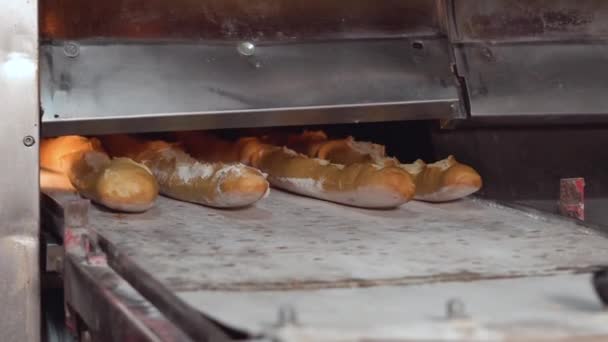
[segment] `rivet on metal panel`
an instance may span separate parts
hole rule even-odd
[[[64,214],[66,227],[67,226],[71,228],[84,227],[88,224],[88,213],[90,205],[90,201],[86,199],[79,199],[70,201],[66,204]]]
[[[78,57],[80,53],[80,49],[78,44],[74,42],[66,42],[64,46],[64,53],[67,57],[72,58]]]
[[[23,144],[28,147],[30,147],[34,145],[35,143],[35,138],[29,135],[23,138]]]
[[[279,308],[278,315],[278,320],[277,324],[279,327],[283,327],[291,325],[297,325],[297,314],[295,310],[292,306],[288,305],[284,305]]]
[[[240,42],[237,46],[237,51],[242,55],[247,56],[251,56],[255,54],[256,46],[251,42],[245,41],[247,42]]]
[[[455,299],[450,299],[446,304],[446,315],[448,319],[461,319],[469,317],[466,313],[465,304],[459,299],[453,298]]]

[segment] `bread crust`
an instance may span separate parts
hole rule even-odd
[[[155,176],[159,184],[161,194],[178,200],[195,203],[218,208],[236,208],[248,206],[265,197],[269,189],[269,185],[263,174],[258,170],[237,162],[231,163],[199,161],[188,154],[178,144],[172,144],[162,141],[144,141],[123,135],[102,138],[104,144],[113,155],[125,155],[147,166]],[[210,159],[220,159],[211,155]]]
[[[41,144],[40,165],[44,172],[51,172],[54,180],[60,175],[67,178],[72,186],[84,197],[89,199],[110,209],[126,212],[140,212],[148,210],[153,206],[158,194],[158,186],[150,171],[145,166],[125,158],[117,158],[111,159],[103,149],[99,140],[76,136],[66,136],[52,139],[44,139]]]
[[[311,157],[324,159],[334,163],[348,165],[367,162],[385,166],[397,166],[405,170],[412,175],[416,188],[416,194],[414,199],[431,202],[444,202],[456,200],[470,195],[480,190],[483,182],[481,176],[470,166],[460,163],[452,156],[428,165],[420,160],[410,164],[401,163],[397,159],[387,157],[384,146],[368,142],[359,142],[350,137],[343,139],[322,139],[312,140],[305,137],[310,133],[305,133],[300,137],[293,135],[287,139],[287,146]],[[297,140],[298,144],[289,145],[293,141]],[[320,133],[316,137],[323,137]]]
[[[213,146],[221,146],[225,153],[217,153],[226,162],[237,159],[241,162],[259,169],[268,175],[268,179],[273,186],[298,194],[343,204],[360,207],[371,208],[391,208],[399,206],[412,199],[415,189],[411,176],[403,170],[397,167],[382,167],[372,163],[358,163],[347,166],[331,163],[321,159],[309,157],[286,148],[264,143],[270,139],[251,137],[244,137],[235,142],[214,142]],[[195,133],[190,133],[183,144],[191,149],[194,155],[203,155],[199,151],[203,150],[210,142],[219,139],[200,133],[198,140]]]

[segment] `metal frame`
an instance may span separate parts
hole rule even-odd
[[[0,340],[9,342],[14,341],[38,341],[40,337],[39,238],[38,136],[39,126],[38,65],[38,0],[3,0],[0,15],[0,101],[3,106],[0,133],[2,140],[0,147],[0,155],[5,166],[0,182],[0,271]]]
[[[591,271],[596,263],[605,260],[604,237],[576,221],[519,207],[509,208],[493,202],[470,200],[433,207],[423,203],[411,203],[405,211],[381,213],[387,217],[380,219],[377,212],[336,206],[275,191],[259,206],[236,212],[224,212],[161,198],[153,211],[135,215],[116,214],[93,207],[88,211],[88,202],[73,195],[52,194],[44,198],[45,220],[56,222],[55,233],[63,232],[66,249],[65,279],[71,326],[81,333],[103,341],[120,340],[135,336],[145,341],[175,341],[188,336],[196,341],[223,340],[215,323],[258,337],[276,337],[285,341],[299,341],[298,337],[314,332],[310,340],[318,340],[328,331],[347,340],[357,340],[356,336],[405,340],[415,332],[413,340],[436,337],[437,329],[461,336],[461,322],[453,319],[450,304],[446,319],[428,318],[440,311],[443,301],[456,294],[474,308],[469,321],[476,334],[498,334],[516,339],[521,338],[513,331],[526,328],[533,337],[545,336],[547,327],[577,321],[556,334],[568,341],[589,336],[605,338],[606,330],[600,318],[605,316],[585,275],[569,275]],[[335,271],[348,256],[342,252],[352,253],[357,265],[370,261],[369,252],[354,247],[361,243],[346,241],[353,232],[375,250],[384,251],[401,265],[400,275],[427,263],[437,269],[428,270],[430,276],[413,276],[424,269],[401,278],[377,278],[381,267],[366,275],[353,269],[344,273]],[[468,268],[474,264],[461,259],[466,253],[452,253],[453,260],[448,268],[427,259],[415,261],[426,254],[419,249],[421,245],[435,255],[450,249],[424,247],[424,235],[430,241],[454,241],[449,245],[484,246],[483,269]],[[377,312],[371,321],[382,322],[372,331],[364,310],[351,310],[337,314],[333,310],[347,306],[354,309],[369,302],[386,309],[385,313]],[[400,241],[395,231],[407,232],[411,261],[398,254],[404,245],[391,247],[382,241]],[[487,296],[497,288],[506,288],[517,287],[517,296],[499,298],[487,305]],[[333,262],[305,260],[300,251],[306,250],[326,260],[332,259],[330,251],[325,255],[318,250],[335,251]],[[510,258],[508,249],[502,251],[496,245],[510,245],[519,262],[495,263]],[[270,214],[286,202],[289,210],[273,220]],[[516,297],[518,319],[499,314],[512,309]],[[294,265],[293,260],[303,267],[292,273],[285,266]],[[393,227],[381,237],[375,235],[392,222]],[[311,262],[334,267],[319,267],[311,274]],[[586,256],[576,256],[581,246],[587,247]],[[536,309],[529,315],[526,307],[530,300]],[[353,320],[346,327],[335,322],[345,319]],[[235,269],[241,263],[252,272]],[[448,273],[452,267],[464,270],[460,273]],[[322,246],[306,248],[311,240]],[[280,320],[274,321],[277,306]],[[278,261],[275,268],[263,268]],[[220,282],[227,275],[229,284]],[[485,235],[487,244],[479,241]]]
[[[134,271],[126,274],[121,273],[121,264],[113,263],[113,257],[100,248],[99,237],[89,228],[89,201],[75,196],[68,196],[64,203],[59,203],[47,195],[42,196],[42,213],[50,232],[63,238],[65,253],[63,265],[60,269],[63,275],[66,309],[66,325],[73,335],[98,341],[165,341],[169,342],[206,341],[221,341],[230,339],[227,334],[198,312],[184,305],[176,306],[171,304],[180,303],[175,296],[158,297],[155,281],[149,275]],[[137,282],[138,277],[153,280],[147,283]]]
[[[160,312],[108,266],[105,255],[99,252],[87,229],[89,201],[76,198],[60,211],[45,210],[47,215],[59,217],[65,224],[62,230],[66,256],[63,264],[64,286],[66,306],[66,323],[75,335],[101,341],[192,341],[182,331],[164,317]]]

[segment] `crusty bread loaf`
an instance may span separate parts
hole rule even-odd
[[[158,194],[158,187],[154,178],[149,170],[144,166],[124,158],[110,159],[97,139],[89,139],[78,136],[67,136],[43,140],[40,149],[40,164],[42,169],[41,176],[41,186],[53,191],[57,187],[66,188],[65,183],[61,178],[67,178],[72,186],[83,196],[110,209],[127,212],[139,212],[144,211],[152,207]]]
[[[67,173],[72,165],[67,162],[72,162],[74,158],[68,159],[63,157],[79,152],[96,151],[103,152],[100,141],[97,139],[72,135],[52,138],[43,139],[40,148],[40,163],[41,167],[47,170],[60,173]]]
[[[406,170],[413,176],[416,187],[416,194],[415,199],[432,202],[443,202],[450,201],[465,197],[478,191],[482,185],[482,180],[479,174],[472,168],[459,162],[452,156],[432,164],[426,164],[420,160],[412,164],[404,164],[395,159],[387,157],[384,146],[367,142],[356,141],[351,137],[336,140],[318,139],[314,141],[305,138],[310,133],[304,133],[300,139],[297,134],[288,139],[288,147],[293,147],[310,156],[327,160],[333,163],[348,165],[364,162],[370,162],[385,166],[398,166]],[[289,141],[298,141],[299,144],[289,145]],[[318,133],[316,137],[322,137]]]
[[[157,179],[162,194],[180,200],[220,208],[236,208],[251,205],[265,196],[269,190],[269,185],[263,174],[258,170],[239,163],[233,163],[227,164],[219,162],[214,163],[198,161],[182,150],[178,145],[160,141],[143,141],[128,136],[121,135],[101,138],[112,155],[125,155],[149,167]]]
[[[114,210],[129,212],[141,212],[150,209],[153,205],[158,195],[158,185],[150,170],[128,158],[116,158],[110,159],[105,153],[94,151],[88,151],[77,157],[73,163],[68,175],[71,182],[81,195]]]
[[[266,147],[258,150],[259,155],[254,158],[253,164],[266,173],[272,185],[296,193],[333,202],[364,208],[392,208],[397,207],[411,200],[415,192],[415,188],[411,176],[402,169],[395,167],[384,167],[369,163],[357,163],[346,166],[330,163],[322,159],[310,158],[284,147],[278,147],[270,148]]]
[[[425,164],[423,161],[419,160],[411,164],[399,164],[399,166],[408,171],[414,178],[416,186],[416,194],[415,199],[423,201],[434,202],[444,202],[456,200],[470,195],[480,190],[482,186],[482,179],[478,173],[472,168],[464,164],[458,162],[452,155],[447,158],[431,164]]]
[[[329,160],[335,163],[343,164],[347,165],[357,163],[376,163],[380,165],[386,154],[384,146],[367,142],[362,142],[356,141],[351,136],[345,139],[333,140],[329,140],[319,144],[316,154],[317,158]]]
[[[187,136],[187,145],[198,155],[204,154],[204,148],[210,144],[216,147],[221,146],[225,153],[216,153],[218,157],[224,156],[222,161],[232,161],[236,159],[242,162],[255,167],[268,174],[268,179],[273,186],[299,194],[320,199],[353,206],[369,208],[389,208],[396,207],[408,201],[413,197],[415,189],[411,176],[403,170],[397,167],[382,167],[369,163],[360,163],[347,166],[329,163],[324,160],[308,157],[283,147],[279,147],[265,143],[260,139],[252,137],[242,138],[232,143],[215,138],[201,133],[196,135],[192,133]]]

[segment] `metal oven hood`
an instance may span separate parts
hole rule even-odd
[[[483,0],[391,1],[355,0],[347,6],[325,1],[260,0],[255,2],[227,1],[174,1],[168,7],[164,1],[108,1],[97,11],[90,11],[78,0],[47,0],[42,3],[41,92],[43,135],[100,133],[337,123],[423,119],[472,119],[499,122],[516,118],[548,123],[558,121],[605,121],[608,103],[602,100],[608,64],[608,5],[605,1]]]
[[[164,1],[108,1],[96,12],[87,11],[82,2],[73,0],[45,0],[41,32],[46,43],[41,47],[41,95],[44,135],[178,130],[197,128],[220,128],[450,118],[460,117],[459,86],[453,71],[448,39],[442,32],[441,1],[389,1],[355,0],[344,6],[337,2],[269,0],[250,2],[235,1],[174,1],[169,8]]]
[[[197,128],[221,128],[376,121],[387,121],[399,119],[432,119],[452,117],[458,104],[458,91],[455,78],[451,72],[447,40],[438,38],[402,38],[402,39],[276,44],[258,44],[250,57],[239,50],[243,43],[154,44],[144,43],[127,44],[71,43],[45,46],[42,50],[43,118],[46,134],[179,130]],[[74,48],[73,57],[66,51]]]

